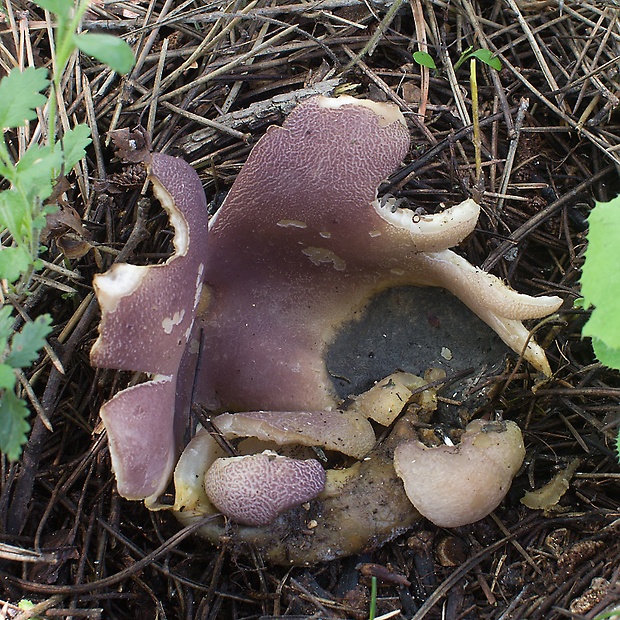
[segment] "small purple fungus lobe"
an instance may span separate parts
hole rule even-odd
[[[313,459],[301,460],[285,457],[267,451],[259,454],[217,459],[209,469],[205,477],[205,487],[207,494],[217,509],[237,523],[254,526],[267,525],[274,521],[281,512],[313,499],[323,490],[326,478],[325,470],[319,462]]]

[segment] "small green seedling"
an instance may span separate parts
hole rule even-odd
[[[472,46],[463,52],[452,68],[456,71],[468,60],[475,59],[500,72],[502,66],[501,61],[489,50],[484,48],[475,50]],[[413,60],[420,65],[432,69],[436,69],[436,64],[432,56],[426,52],[420,51],[413,52]]]
[[[456,71],[468,60],[474,58],[499,72],[502,68],[501,62],[498,57],[493,56],[493,53],[489,50],[485,48],[474,50],[473,45],[463,52],[455,64],[453,69]]]
[[[106,64],[119,73],[126,73],[133,65],[133,53],[128,44],[116,37],[104,34],[78,33],[80,23],[90,0],[37,0],[36,4],[52,13],[56,21],[54,69],[50,80],[47,70],[40,68],[14,69],[0,81],[0,178],[8,187],[0,192],[0,231],[2,238],[0,249],[0,279],[5,297],[26,295],[32,275],[39,268],[40,234],[46,223],[46,216],[56,210],[56,206],[45,204],[51,198],[57,178],[72,169],[85,155],[85,149],[91,141],[89,128],[82,124],[58,137],[56,123],[56,98],[67,63],[76,48]],[[29,366],[35,361],[51,329],[51,318],[47,314],[24,324],[20,331],[14,332],[15,318],[10,305],[0,307],[0,451],[11,460],[19,459],[29,428],[26,402],[16,395],[17,376],[15,371]],[[39,113],[47,116],[47,145],[31,144],[18,160],[14,160],[6,140],[6,130],[15,130],[36,119]]]
[[[587,235],[588,244],[585,254],[585,261],[582,269],[581,284],[582,299],[578,303],[585,308],[592,308],[591,315],[587,323],[583,326],[582,334],[591,338],[594,352],[599,361],[610,368],[620,370],[620,243],[620,196],[607,203],[596,203],[588,218],[589,229]],[[620,431],[616,439],[616,451],[620,460]]]
[[[502,67],[501,62],[498,58],[493,56],[491,52],[487,49],[481,49],[475,50],[471,47],[462,53],[454,68],[455,72],[465,61],[470,60],[470,82],[472,102],[472,110],[473,140],[475,152],[475,176],[477,186],[480,182],[482,173],[481,137],[479,122],[479,109],[478,90],[476,62],[479,61],[497,71],[500,71]]]
[[[473,139],[475,154],[476,183],[480,182],[482,170],[481,141],[479,122],[479,114],[478,91],[476,65],[477,60],[497,71],[500,71],[502,67],[501,61],[488,49],[480,49],[474,50],[473,46],[469,48],[463,52],[455,64],[453,68],[455,72],[468,60],[470,61],[470,82],[472,97]],[[432,69],[436,69],[436,65],[434,60],[430,54],[420,51],[413,52],[413,60],[420,65]]]
[[[431,69],[436,69],[436,64],[434,60],[431,55],[426,52],[421,51],[417,51],[413,53],[413,60],[418,64],[424,67]]]

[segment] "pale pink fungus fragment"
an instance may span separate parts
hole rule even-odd
[[[453,446],[428,447],[418,441],[405,442],[396,447],[394,455],[394,465],[397,473],[403,480],[407,496],[418,511],[439,527],[456,527],[473,523],[485,517],[496,508],[505,496],[525,457],[525,451],[522,435],[518,426],[512,421],[490,423],[475,419],[467,427],[459,445]]]
[[[207,238],[207,220],[206,199],[198,175],[184,160],[165,155],[153,154],[149,170],[155,193],[166,211],[175,230],[174,240],[175,254],[162,265],[139,266],[122,263],[113,265],[107,272],[94,277],[94,285],[102,312],[98,338],[91,351],[91,362],[94,366],[172,375],[176,373],[187,342],[187,334],[194,321],[196,290],[201,289]]]
[[[153,380],[123,390],[101,407],[100,414],[108,433],[108,440],[112,463],[116,475],[119,494],[128,499],[156,498],[164,491],[178,455],[174,440],[174,416],[169,414],[175,410],[174,377],[159,376]]]
[[[213,420],[215,427],[228,439],[243,437],[253,437],[266,441],[273,441],[280,445],[294,444],[320,447],[330,450],[335,450],[361,460],[375,445],[375,435],[371,425],[366,418],[353,412],[341,411],[295,412],[269,412],[262,411],[230,414],[222,414]]]

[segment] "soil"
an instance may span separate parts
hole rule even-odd
[[[31,435],[19,463],[2,462],[0,498],[0,619],[33,617],[210,619],[369,618],[373,575],[377,578],[376,617],[410,619],[589,619],[620,616],[620,595],[620,472],[614,442],[620,419],[620,376],[596,362],[589,341],[580,336],[589,313],[576,305],[589,213],[595,201],[608,201],[617,194],[620,153],[618,62],[620,55],[620,12],[614,2],[421,0],[391,3],[351,0],[283,4],[279,2],[186,3],[137,1],[92,3],[83,27],[124,36],[134,49],[139,62],[124,79],[84,55],[71,62],[65,78],[59,117],[69,125],[87,121],[94,136],[86,158],[62,185],[61,201],[78,215],[61,218],[42,257],[47,262],[24,299],[15,300],[30,318],[49,311],[55,324],[48,351],[26,375],[45,416],[33,415]],[[107,136],[110,131],[142,125],[153,149],[183,157],[199,172],[212,211],[216,210],[256,141],[301,99],[314,93],[344,93],[397,103],[406,116],[414,142],[407,159],[383,190],[430,212],[473,196],[483,210],[476,231],[457,251],[527,294],[558,294],[567,301],[557,315],[535,326],[537,339],[546,349],[554,376],[544,381],[512,357],[499,377],[494,406],[524,430],[528,457],[508,496],[492,515],[472,525],[445,531],[421,519],[409,532],[361,555],[311,567],[266,566],[259,554],[239,555],[223,540],[219,549],[199,540],[164,512],[151,513],[140,503],[123,500],[116,492],[105,433],[98,415],[100,405],[137,376],[90,367],[89,350],[97,336],[99,314],[91,279],[117,261],[145,264],[163,261],[173,251],[166,216],[144,188],[144,170],[118,160]],[[28,1],[9,2],[0,29],[0,68],[49,64],[52,47],[46,14]],[[571,465],[574,472],[558,504],[532,510],[519,502],[525,491],[540,487]],[[469,48],[490,50],[502,62],[500,71],[475,60],[479,127],[473,122],[471,61],[456,63]],[[429,53],[437,68],[429,69],[416,62],[419,50]],[[24,598],[36,604],[29,612],[15,607]]]

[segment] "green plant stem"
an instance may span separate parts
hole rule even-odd
[[[58,44],[56,48],[56,60],[52,77],[51,92],[49,100],[48,115],[48,143],[52,152],[55,147],[57,104],[57,97],[61,90],[61,81],[66,67],[72,54],[76,48],[74,40],[74,36],[88,7],[90,0],[80,0],[74,12],[73,18],[69,21],[64,18],[58,17],[58,21],[56,29]]]
[[[369,620],[375,620],[376,614],[377,592],[377,576],[372,576],[371,581],[371,597],[369,611]]]
[[[56,86],[53,82],[50,86],[51,91],[48,104],[48,134],[47,139],[48,145],[53,152],[55,145],[56,121],[56,113],[57,109],[56,94]]]
[[[31,225],[32,221],[28,221],[27,231],[25,236],[30,256],[34,257],[38,256],[40,232]],[[23,272],[19,280],[15,284],[15,291],[19,294],[28,289],[32,277],[35,271],[35,264],[33,260],[29,265],[27,271]],[[18,181],[13,186],[22,196],[24,201],[31,202],[33,198],[29,198],[27,193],[24,188],[22,183]],[[40,210],[40,200],[36,210],[37,215]],[[19,240],[14,239],[15,243],[19,244]]]
[[[60,82],[65,69],[71,55],[75,49],[74,36],[78,29],[84,14],[88,7],[89,0],[80,0],[72,18],[67,27],[66,21],[59,22],[58,28],[59,36],[59,44],[57,48],[56,59],[56,65],[53,77],[53,81],[57,88],[60,86]]]
[[[455,72],[459,69],[470,56],[473,50],[473,46],[471,46],[464,50],[459,58],[456,63],[455,63],[453,68]]]

